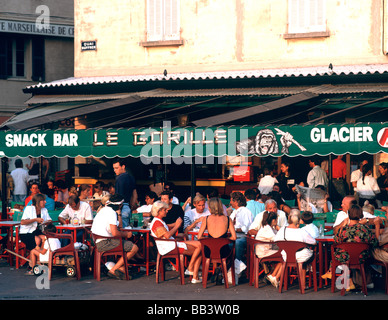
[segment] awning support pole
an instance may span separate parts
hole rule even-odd
[[[8,158],[6,157],[2,157],[1,160],[1,167],[2,177],[1,181],[2,185],[1,199],[2,203],[2,210],[1,219],[3,220],[7,219],[7,207],[8,205],[7,200],[8,202],[7,196],[8,192],[7,187],[7,174],[6,169],[8,161]]]
[[[194,208],[193,202],[196,194],[196,178],[195,161],[195,157],[196,156],[192,157],[191,170],[191,207]]]

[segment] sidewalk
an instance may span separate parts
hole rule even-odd
[[[53,300],[128,300],[149,301],[153,302],[165,300],[188,301],[210,301],[215,300],[219,301],[270,300],[350,300],[368,301],[373,300],[388,300],[388,295],[385,294],[383,284],[378,282],[373,289],[368,290],[368,296],[364,297],[362,293],[350,292],[341,297],[339,290],[332,294],[329,287],[320,289],[316,292],[309,288],[302,297],[297,285],[289,287],[288,291],[281,293],[271,285],[261,284],[259,290],[250,285],[245,280],[237,286],[227,289],[222,285],[216,285],[209,282],[208,288],[204,289],[201,284],[191,284],[187,279],[186,285],[180,285],[176,272],[170,271],[166,273],[166,281],[156,285],[154,273],[147,277],[144,273],[134,274],[133,280],[127,281],[108,278],[103,275],[100,282],[96,281],[91,273],[83,276],[80,281],[66,277],[64,268],[54,270],[52,279],[49,283],[49,289],[38,289],[36,283],[38,277],[25,275],[25,267],[18,270],[9,266],[5,260],[0,260],[0,300],[34,300],[38,299]]]

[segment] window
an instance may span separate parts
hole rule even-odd
[[[40,37],[32,38],[17,36],[0,36],[0,79],[15,78],[26,78],[30,76],[33,81],[44,81],[44,38]]]
[[[179,8],[180,0],[147,0],[147,41],[161,41],[180,40],[180,18],[179,14],[180,12]]]
[[[14,38],[4,37],[0,37],[0,78],[17,77],[25,77],[25,42],[23,38],[18,37]]]
[[[289,0],[288,16],[288,33],[305,33],[322,32],[326,32],[326,15],[325,0]]]

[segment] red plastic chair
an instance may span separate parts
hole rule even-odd
[[[366,279],[365,268],[365,262],[360,262],[360,256],[363,251],[368,251],[371,246],[367,243],[352,242],[344,243],[333,243],[331,250],[332,257],[331,270],[332,275],[331,290],[333,294],[335,292],[336,280],[336,270],[337,266],[342,265],[346,265],[350,269],[359,269],[361,273],[362,281],[362,290],[364,293],[364,295],[367,295]],[[341,249],[345,251],[349,254],[349,260],[345,263],[340,262],[336,259],[335,254],[335,249]],[[345,285],[343,285],[341,289],[341,295],[345,295]]]
[[[231,265],[232,283],[234,287],[236,285],[235,276],[235,269],[234,265],[235,255],[235,242],[229,239],[221,238],[205,238],[200,240],[202,247],[202,269],[203,287],[206,288],[210,264],[211,262],[214,266],[220,263],[224,281],[225,287],[229,288],[227,273],[228,271],[227,266],[227,262],[230,262]],[[233,244],[232,250],[230,252],[228,256],[224,257],[221,256],[221,250],[225,245]],[[210,257],[205,257],[205,248],[208,248],[210,253]]]
[[[156,264],[156,283],[159,283],[159,275],[161,274],[162,281],[165,281],[165,274],[164,261],[165,259],[172,260],[176,260],[176,270],[178,271],[181,285],[184,285],[184,274],[185,260],[185,256],[181,253],[179,251],[177,244],[179,240],[173,239],[164,239],[154,238],[156,244],[159,242],[171,242],[175,244],[174,249],[166,254],[162,255],[158,252]]]
[[[287,261],[282,261],[282,268],[281,277],[279,285],[279,291],[281,294],[284,283],[284,289],[287,290],[288,286],[288,273],[290,267],[296,268],[299,285],[299,287],[301,294],[305,294],[305,279],[301,277],[302,267],[303,263],[298,263],[296,259],[296,254],[300,249],[315,247],[311,245],[303,242],[295,241],[278,241],[274,243],[276,243],[279,248],[280,252],[285,251],[287,256]],[[312,257],[309,261],[312,266],[314,291],[317,291],[317,281],[316,258],[315,249]]]
[[[256,249],[256,245],[265,244],[269,245],[268,244],[268,242],[258,241],[260,240],[254,240],[254,245],[252,249],[253,255],[253,276],[254,280],[255,288],[259,288],[259,276],[263,271],[264,270],[260,271],[260,264],[266,262],[283,262],[283,259],[280,250],[273,254],[265,257],[260,258],[256,255],[255,251]]]
[[[123,257],[124,263],[125,274],[126,280],[130,280],[129,276],[128,267],[127,254],[124,250],[122,237],[105,237],[97,235],[92,232],[92,238],[95,245],[96,244],[96,240],[101,239],[117,239],[120,241],[119,245],[115,248],[111,250],[99,252],[96,245],[94,247],[94,266],[93,270],[94,278],[99,282],[101,278],[101,264],[104,258],[108,256],[119,256]]]
[[[73,256],[74,258],[75,263],[76,275],[77,280],[80,280],[81,276],[80,262],[77,249],[75,249],[74,245],[73,236],[70,234],[62,234],[56,233],[44,232],[45,235],[47,239],[51,238],[55,238],[60,240],[63,239],[69,239],[70,243],[64,247],[62,247],[56,250],[52,251],[50,251],[49,256],[48,264],[49,272],[48,276],[50,281],[52,277],[52,272],[53,262],[56,256],[69,255]]]

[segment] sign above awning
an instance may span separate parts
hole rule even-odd
[[[240,155],[251,156],[299,156],[338,154],[351,154],[388,152],[388,123],[362,123],[354,124],[303,126],[299,125],[263,127],[258,126],[250,127],[239,126],[201,128],[197,127],[171,128],[167,121],[163,128],[94,129],[78,130],[54,130],[0,131],[0,157],[40,157],[74,157],[78,156],[87,157],[123,157],[169,158],[178,159],[184,157],[236,156]]]

